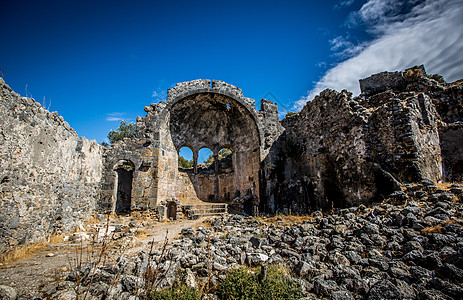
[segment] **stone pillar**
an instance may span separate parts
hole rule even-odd
[[[194,175],[197,175],[198,173],[197,160],[198,162],[198,153],[195,151],[193,151],[193,165]]]
[[[217,150],[215,154],[214,152],[214,180],[215,178],[214,187],[215,201],[218,201],[219,199],[219,186],[218,169],[218,154]]]

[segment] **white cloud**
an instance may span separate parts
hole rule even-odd
[[[127,113],[121,112],[114,112],[110,113],[107,113],[106,121],[108,121],[112,122],[117,121],[119,122],[124,120],[126,119],[122,117]]]
[[[424,64],[428,73],[437,73],[443,75],[448,82],[463,78],[463,0],[435,0],[417,5],[403,17],[399,18],[394,14],[375,25],[371,29],[381,33],[377,38],[360,48],[358,53],[329,70],[325,74],[316,84],[314,89],[310,90],[307,95],[296,102],[294,109],[301,109],[305,104],[307,100],[311,100],[324,89],[329,88],[339,90],[346,89],[356,94],[360,93],[358,80],[379,72],[401,70],[415,65]],[[364,10],[363,15],[371,20],[374,16],[387,15],[381,11],[395,11],[394,8],[379,5],[380,0],[371,0],[360,9]],[[366,9],[363,8],[370,3],[370,7]],[[392,1],[386,1],[385,5]]]
[[[157,82],[157,87],[153,90],[152,94],[152,98],[153,98],[155,102],[165,101],[167,96],[166,85],[166,83],[164,79],[162,79]],[[171,87],[176,85],[174,84],[175,85],[170,85]]]
[[[402,21],[407,18],[412,14],[413,8],[417,8],[419,6],[425,6],[426,4],[425,0],[370,0],[361,7],[359,11],[353,12],[348,19],[348,25],[355,26],[360,24],[369,25],[368,31],[373,32],[380,33],[383,28],[381,25]]]
[[[331,46],[330,50],[333,51],[337,51],[334,55],[334,56],[346,58],[354,56],[361,52],[364,49],[365,45],[363,44],[355,45],[353,42],[349,41],[349,37],[339,36],[335,38],[329,41],[329,42]]]
[[[342,0],[332,8],[336,9],[340,9],[342,8],[351,6],[354,2],[354,0]]]
[[[353,46],[352,42],[348,41],[349,40],[345,37],[343,36],[339,36],[335,38],[334,38],[331,40],[329,42],[331,46],[331,50],[334,51],[336,51],[347,48],[347,47],[351,47]]]
[[[157,101],[162,101],[166,99],[167,94],[165,90],[164,90],[157,89],[152,92],[152,98],[153,98]]]
[[[362,6],[358,13],[359,17],[366,22],[374,22],[383,21],[385,17],[389,14],[400,14],[400,7],[403,1],[389,0],[370,0]]]

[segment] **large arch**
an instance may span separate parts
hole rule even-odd
[[[156,121],[155,127],[160,128],[169,121],[171,108],[179,102],[191,96],[201,94],[215,94],[223,96],[235,101],[241,105],[253,119],[256,125],[258,134],[257,136],[260,146],[264,148],[264,126],[255,108],[255,101],[252,99],[244,97],[241,89],[222,81],[214,80],[207,80],[199,79],[191,81],[178,83],[176,86],[168,90],[167,100],[161,107],[157,114],[159,116]]]
[[[199,93],[189,95],[177,101],[171,106],[166,123],[169,129],[164,146],[171,146],[177,149],[188,143],[194,149],[200,149],[206,147],[212,150],[215,162],[209,168],[211,172],[198,172],[196,166],[193,173],[187,174],[190,182],[186,182],[185,174],[177,174],[177,189],[186,202],[196,198],[204,201],[215,202],[226,202],[241,196],[257,196],[259,192],[259,173],[260,142],[258,126],[249,110],[241,103],[230,97],[215,93]],[[218,168],[218,153],[224,144],[234,149],[233,155],[234,169],[240,172],[219,173]],[[196,193],[186,193],[181,191],[190,190],[192,185]]]
[[[250,196],[259,197],[259,173],[264,136],[264,132],[260,117],[254,106],[254,100],[243,97],[241,90],[233,86],[220,81],[199,80],[181,83],[169,91],[166,102],[160,105],[154,120],[155,128],[159,128],[160,167],[158,179],[159,193],[158,202],[170,197],[174,197],[186,201],[198,200],[213,202],[225,202],[241,196]],[[195,160],[194,173],[178,172],[177,157],[179,149],[185,145],[189,145],[195,151]],[[224,144],[233,149],[233,172],[218,172],[217,154]],[[198,172],[196,151],[204,147],[211,149],[214,154],[214,164],[210,167],[212,172]]]

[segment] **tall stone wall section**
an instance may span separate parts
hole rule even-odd
[[[99,194],[102,169],[102,149],[97,143],[78,136],[76,132],[55,112],[51,113],[31,98],[22,97],[16,93],[0,78],[0,198],[0,254],[16,246],[45,239],[50,235],[71,231],[78,224],[91,216],[95,209]]]
[[[273,188],[269,193],[275,200],[268,202],[270,210],[288,210],[304,212],[313,207],[340,207],[380,200],[399,188],[399,182],[418,182],[423,179],[442,180],[444,175],[454,179],[460,178],[462,161],[461,142],[458,136],[461,131],[462,110],[462,94],[461,83],[441,84],[427,77],[423,67],[419,66],[400,72],[383,72],[360,81],[362,94],[354,98],[346,91],[338,92],[331,90],[325,90],[312,101],[307,103],[300,113],[282,120],[285,131],[273,146],[280,155],[273,170],[267,171],[266,177]],[[442,160],[448,166],[447,170],[443,170]]]

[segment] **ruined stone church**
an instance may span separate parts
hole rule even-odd
[[[385,72],[360,80],[361,93],[357,98],[347,91],[325,90],[298,113],[279,121],[277,104],[261,99],[260,110],[256,110],[255,100],[245,97],[239,88],[221,81],[197,80],[181,83],[169,90],[165,101],[145,106],[146,116],[137,118],[135,135],[105,147],[79,136],[57,112],[51,113],[31,98],[21,97],[0,78],[0,147],[1,151],[0,188],[0,254],[16,245],[38,240],[45,235],[67,232],[97,211],[123,213],[135,210],[151,210],[162,220],[218,213],[227,210],[249,214],[264,212],[309,213],[313,210],[372,203],[400,190],[402,183],[425,180],[440,181],[461,181],[463,176],[463,82],[441,83],[429,78],[422,65],[400,72]],[[179,168],[178,155],[182,147],[189,147],[194,155],[192,169]],[[204,147],[213,152],[213,163],[206,167],[198,165],[198,153]],[[232,153],[225,161],[219,154],[224,147]]]

